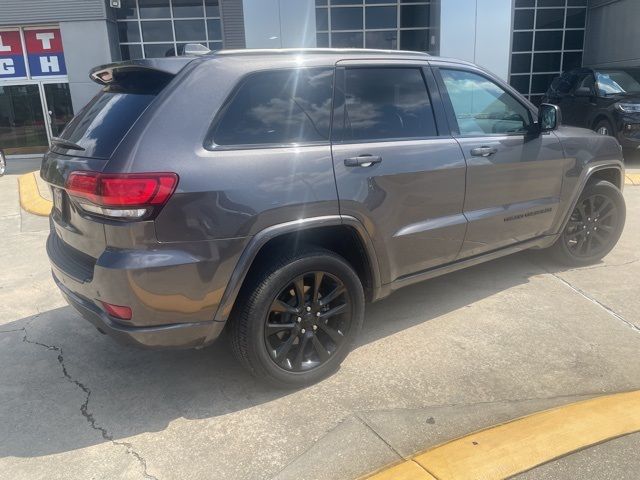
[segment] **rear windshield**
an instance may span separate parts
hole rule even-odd
[[[111,87],[102,91],[97,95],[75,116],[62,133],[61,137],[79,145],[85,150],[74,150],[70,152],[75,156],[102,158],[108,159],[112,154],[124,136],[157,95],[153,93],[135,93],[120,91],[116,88]]]
[[[53,145],[55,150],[76,156],[109,159],[125,135],[158,94],[172,79],[175,75],[169,73],[151,69],[113,70],[113,82],[104,88],[75,116],[62,133],[60,137],[76,144],[85,150],[73,150],[67,151],[64,147]]]

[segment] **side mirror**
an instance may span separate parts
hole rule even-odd
[[[539,128],[541,133],[551,131],[556,129],[561,123],[561,113],[559,107],[556,105],[545,103],[540,105],[538,112],[538,122]]]
[[[578,87],[574,92],[574,96],[579,97],[590,97],[594,96],[594,93],[592,89],[588,87]]]

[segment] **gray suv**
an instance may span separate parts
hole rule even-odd
[[[202,56],[139,60],[97,67],[90,76],[103,87],[96,97],[74,118],[44,158],[40,175],[52,188],[54,203],[47,247],[55,281],[70,304],[102,332],[143,347],[206,347],[226,329],[238,360],[254,374],[278,385],[295,386],[314,382],[335,370],[346,356],[363,324],[365,303],[380,300],[401,287],[528,248],[545,248],[566,265],[584,265],[598,261],[614,247],[624,226],[623,160],[617,140],[584,129],[560,126],[557,107],[545,104],[538,110],[502,81],[472,64],[413,52],[362,50],[249,50],[212,53]]]

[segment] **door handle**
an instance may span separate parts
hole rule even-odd
[[[365,167],[369,167],[382,161],[382,157],[368,154],[364,154],[357,156],[344,159],[344,165],[347,167],[354,167],[358,166]]]
[[[497,148],[493,147],[481,146],[483,147],[479,147],[471,149],[471,155],[474,156],[488,157],[496,153],[497,153]]]

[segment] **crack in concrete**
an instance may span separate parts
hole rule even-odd
[[[132,443],[114,440],[113,436],[103,427],[97,424],[96,420],[92,413],[88,411],[88,406],[91,394],[91,390],[81,382],[73,378],[68,371],[64,359],[62,348],[54,345],[48,345],[43,343],[28,339],[26,327],[16,330],[23,332],[23,342],[35,345],[57,352],[57,360],[62,370],[64,377],[83,391],[86,397],[80,409],[82,415],[89,424],[91,428],[99,432],[104,440],[111,442],[114,445],[125,448],[126,453],[133,456],[141,466],[143,477],[150,480],[158,480],[158,478],[148,473],[146,460],[133,447]]]
[[[597,305],[603,309],[617,319],[622,322],[636,332],[640,333],[640,328],[633,323],[627,320],[621,315],[605,304],[594,298],[589,295],[588,293],[572,284],[558,275],[552,272],[549,272],[552,276],[581,296],[591,302]]]
[[[369,430],[386,445],[389,449],[401,459],[406,460],[409,458],[405,457],[399,452],[385,439],[381,435],[362,417],[358,411],[353,414],[357,420],[358,420]]]

